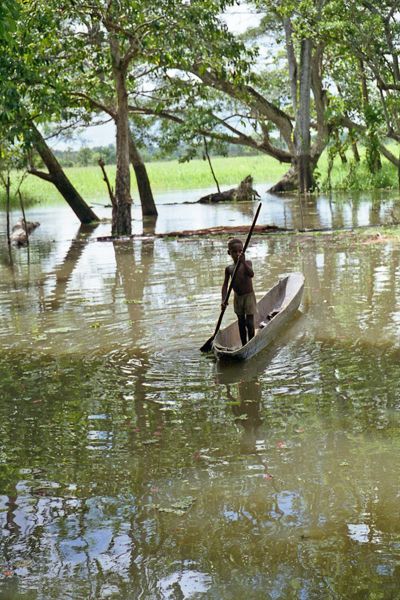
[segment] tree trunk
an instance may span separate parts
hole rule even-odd
[[[306,163],[301,165],[299,159],[293,161],[292,165],[276,184],[275,184],[267,191],[270,193],[280,193],[297,191],[299,188],[300,168],[307,170],[312,174],[318,162],[320,155],[314,156],[306,156]]]
[[[11,185],[10,178],[10,174],[8,173],[7,172],[5,184],[6,196],[6,218],[7,240],[9,247],[11,243],[11,237],[10,216],[10,189]]]
[[[227,190],[209,194],[200,198],[197,202],[204,204],[207,204],[230,201],[253,201],[260,197],[259,193],[253,188],[253,179],[251,175],[242,180],[238,187]]]
[[[152,192],[150,181],[147,172],[146,167],[139,151],[133,139],[132,134],[129,134],[129,148],[130,160],[135,172],[141,204],[143,216],[157,216],[157,210]]]
[[[364,107],[363,105],[364,110],[366,105],[370,104],[369,103],[369,96],[367,82],[364,63],[362,59],[360,59],[359,62],[359,70],[361,82],[362,95]]]
[[[314,181],[311,169],[311,165],[310,154],[302,154],[297,157],[298,171],[298,182],[299,180],[298,188],[300,193],[306,193],[310,192],[314,185]]]
[[[299,178],[299,171],[297,165],[294,163],[289,169],[281,178],[281,179],[268,190],[271,193],[275,193],[292,192],[298,188]]]
[[[291,93],[292,105],[295,114],[297,111],[297,96],[298,86],[297,63],[294,49],[293,38],[293,31],[292,26],[290,18],[283,18],[283,23],[285,31],[287,60],[288,59],[289,76]]]
[[[271,187],[269,192],[276,193],[291,192],[297,190],[304,193],[310,191],[315,184],[313,174],[315,168],[321,155],[325,148],[329,137],[329,128],[326,121],[326,111],[327,99],[322,80],[322,68],[323,46],[318,44],[314,49],[311,40],[302,40],[300,50],[300,76],[296,118],[296,125],[294,134],[295,147],[289,151],[292,153],[292,163],[289,169],[276,184]],[[311,126],[310,117],[310,103],[311,89],[313,93],[317,123],[317,133],[312,145],[310,133]]]
[[[57,189],[72,209],[82,224],[87,224],[93,222],[100,221],[94,212],[86,203],[66,176],[61,166],[44,139],[36,127],[32,122],[31,129],[33,133],[34,145],[41,158],[48,170],[48,177],[42,177],[54,184]],[[34,169],[29,172],[35,175],[42,176]]]
[[[310,112],[311,78],[311,72],[312,40],[308,39],[301,40],[300,55],[300,74],[299,97],[298,109],[296,117],[295,139],[296,153],[296,158],[299,180],[298,185],[300,193],[308,193],[312,188],[314,183],[311,166]]]
[[[360,155],[358,150],[357,143],[355,139],[352,139],[351,142],[351,146],[355,162],[360,163]]]
[[[130,137],[128,115],[128,97],[126,85],[126,66],[120,57],[119,46],[117,40],[111,36],[110,43],[114,81],[116,89],[117,100],[116,121],[116,171],[115,194],[116,201],[112,210],[112,236],[125,235],[130,235],[132,230],[131,221],[131,208],[132,202],[130,192],[130,172],[129,149],[129,141]]]

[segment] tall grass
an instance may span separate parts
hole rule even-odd
[[[207,161],[194,160],[185,164],[172,160],[147,163],[147,168],[153,191],[157,193],[163,191],[207,188],[215,186]],[[288,169],[288,164],[281,164],[270,157],[260,155],[241,157],[213,157],[212,162],[219,184],[224,187],[237,185],[247,175],[252,174],[256,186],[261,183],[275,183]],[[369,174],[363,160],[358,166],[353,162],[349,152],[347,164],[343,164],[336,158],[331,176],[332,189],[341,190],[363,190],[381,188],[398,188],[397,170],[383,158],[383,169],[374,175]],[[86,201],[103,200],[107,198],[107,191],[99,166],[65,168],[65,173]],[[58,201],[61,197],[53,185],[29,174],[23,183],[22,190],[26,204],[39,201],[44,202]],[[320,189],[327,189],[327,156],[325,152],[318,163],[317,176]],[[115,166],[107,166],[106,169],[111,183],[115,178]],[[132,173],[132,195],[137,196],[136,180]],[[0,200],[4,197],[0,189]]]
[[[146,165],[152,188],[154,192],[200,188],[215,186],[207,161],[195,160],[184,164],[174,160],[168,161],[151,162]],[[216,157],[211,160],[218,180],[221,186],[235,186],[245,177],[250,174],[254,177],[255,183],[276,181],[285,171],[287,167],[268,157],[262,156],[244,157]],[[99,166],[65,168],[65,172],[84,199],[89,201],[107,197],[107,191]],[[23,184],[22,191],[25,196],[40,200],[48,200],[61,198],[53,185],[34,176],[29,175]],[[109,178],[113,184],[115,177],[115,166],[107,166],[106,170]],[[132,194],[137,194],[136,180],[132,173]]]
[[[360,191],[378,189],[394,189],[399,187],[398,174],[395,166],[382,156],[382,169],[373,174],[369,172],[365,159],[365,149],[360,147],[360,155],[361,161],[356,163],[351,152],[347,152],[346,156],[348,162],[343,164],[338,156],[335,158],[334,165],[331,174],[331,190],[344,191],[349,190]],[[327,152],[324,152],[318,164],[318,182],[321,189],[325,190],[329,188],[329,184],[327,176],[328,170],[328,159]],[[397,151],[393,146],[390,150],[396,155]]]
[[[382,169],[373,174],[367,169],[365,162],[357,163],[350,159],[346,165],[335,165],[332,171],[331,178],[331,189],[344,191],[349,190],[361,191],[365,190],[382,189],[391,189],[398,188],[399,184],[397,171],[394,165],[386,161],[382,161]],[[321,188],[324,190],[328,189],[329,183],[325,173],[321,172]]]

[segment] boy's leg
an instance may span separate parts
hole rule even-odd
[[[246,318],[246,325],[248,334],[248,338],[249,340],[253,338],[255,333],[254,322],[254,315],[247,315]]]
[[[242,344],[244,346],[247,342],[247,334],[246,323],[246,319],[245,315],[238,315],[238,319],[239,331]]]

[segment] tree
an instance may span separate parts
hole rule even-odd
[[[322,34],[324,26],[324,9],[328,2],[323,0],[307,0],[296,2],[289,0],[258,0],[254,3],[263,14],[263,18],[259,27],[256,31],[256,36],[268,36],[272,30],[277,40],[273,46],[273,51],[278,57],[279,62],[283,62],[283,57],[279,51],[281,38],[286,53],[285,90],[279,90],[278,97],[274,96],[274,88],[269,84],[270,70],[254,77],[255,86],[235,87],[227,86],[213,76],[209,80],[211,84],[218,87],[238,99],[242,98],[259,121],[265,144],[269,146],[270,153],[282,160],[283,150],[271,141],[271,131],[277,130],[285,146],[285,160],[291,163],[291,167],[284,177],[270,190],[277,192],[298,188],[303,193],[313,188],[313,171],[328,140],[328,124],[325,117],[327,95],[323,85],[323,63],[324,43]],[[312,140],[311,135],[311,109],[315,118],[313,126],[316,132]],[[313,97],[313,108],[311,104],[311,93]]]
[[[342,123],[363,137],[366,147],[366,159],[370,171],[374,172],[380,168],[380,152],[394,164],[399,167],[399,160],[386,145],[386,140],[400,141],[400,72],[399,59],[400,43],[399,38],[400,30],[398,4],[393,0],[368,0],[344,2],[332,2],[332,12],[335,16],[334,25],[336,46],[333,46],[332,62],[337,64],[341,57],[343,67],[338,78],[337,68],[329,67],[339,88],[339,93],[345,104]],[[343,66],[343,55],[346,59]]]
[[[35,3],[35,10],[46,11],[48,16],[47,25],[51,30],[51,15],[58,15],[57,37],[52,31],[52,59],[68,80],[71,102],[78,103],[88,111],[104,110],[113,117],[116,124],[116,166],[115,199],[112,217],[112,231],[114,235],[129,234],[131,230],[131,204],[129,163],[131,158],[138,177],[141,191],[146,185],[147,197],[152,204],[148,212],[157,214],[144,166],[137,148],[130,136],[128,106],[128,77],[135,83],[132,65],[139,62],[144,50],[146,36],[153,43],[155,25],[165,19],[163,10],[171,8],[173,3],[164,2],[162,6],[155,6],[149,2],[103,2],[99,0],[90,3],[66,1],[60,7],[59,2]]]
[[[34,22],[27,3],[17,4],[18,11],[13,12],[17,17],[13,22],[13,42],[9,45],[7,37],[0,40],[0,137],[12,148],[13,144],[25,150],[26,164],[35,147],[49,170],[48,174],[32,168],[33,173],[55,184],[61,193],[83,223],[88,223],[97,219],[96,215],[84,201],[69,181],[45,141],[36,124],[61,116],[65,105],[61,78],[54,78],[55,72],[48,53],[48,38],[43,34],[42,17]]]
[[[31,160],[28,169],[29,173],[53,184],[68,203],[82,224],[88,224],[99,220],[93,210],[86,204],[65,174],[57,159],[51,150],[40,132],[33,122],[31,122],[30,135],[34,146],[40,157],[47,168],[48,172],[42,171],[36,168]]]
[[[199,40],[203,35],[202,54],[207,55],[209,43],[213,38],[218,44],[224,39],[227,58],[220,58],[220,51],[213,54],[213,61],[230,63],[238,44],[229,49],[225,30],[217,17],[229,2],[222,0],[208,0],[202,3],[176,2],[169,0],[153,3],[148,0],[111,2],[96,0],[88,3],[83,0],[67,0],[60,4],[54,0],[46,2],[40,0],[32,4],[38,18],[46,14],[47,28],[51,29],[56,21],[57,32],[53,29],[49,37],[52,41],[51,52],[53,62],[68,80],[72,98],[87,110],[104,110],[114,118],[116,125],[116,170],[115,199],[112,230],[116,235],[130,233],[131,208],[129,162],[130,157],[144,193],[150,189],[142,160],[135,141],[130,139],[128,100],[149,94],[148,81],[154,71],[165,72],[186,54],[190,55],[194,32]]]
[[[329,124],[326,118],[327,96],[323,83],[324,30],[326,26],[324,13],[327,3],[322,0],[299,2],[261,0],[256,4],[263,16],[260,26],[252,32],[251,41],[259,44],[259,54],[263,53],[262,44],[267,36],[273,35],[279,39],[273,46],[268,70],[262,71],[256,49],[244,46],[243,42],[228,32],[222,25],[210,20],[206,45],[203,39],[203,29],[190,28],[192,43],[183,55],[172,55],[168,66],[175,71],[164,69],[150,99],[146,102],[137,97],[129,109],[136,114],[145,114],[167,119],[175,130],[175,139],[182,138],[186,141],[206,137],[221,141],[250,147],[291,165],[287,174],[273,187],[272,191],[283,191],[298,188],[305,192],[313,187],[313,171],[328,140]]]

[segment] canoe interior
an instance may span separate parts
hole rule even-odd
[[[278,312],[278,316],[286,308],[295,297],[300,295],[304,281],[304,276],[300,273],[294,273],[280,279],[278,283],[266,293],[257,305],[258,312],[255,316],[255,337],[264,329],[260,329],[260,322],[273,323],[266,318],[273,312]],[[254,338],[244,346],[242,348],[237,320],[225,328],[219,331],[214,341],[215,349],[234,351],[241,348],[245,349],[247,345],[254,343]]]

